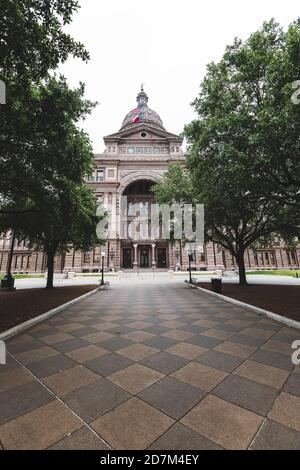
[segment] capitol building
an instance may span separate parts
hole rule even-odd
[[[95,154],[95,168],[93,174],[89,175],[87,183],[97,199],[110,214],[110,222],[109,237],[103,246],[98,246],[90,252],[78,252],[71,250],[63,256],[57,256],[55,263],[55,271],[60,273],[75,272],[98,272],[101,268],[101,257],[104,252],[105,270],[117,271],[134,270],[186,270],[188,266],[188,252],[181,242],[170,243],[166,238],[154,238],[146,233],[136,239],[122,235],[121,201],[126,196],[129,219],[132,205],[139,204],[145,215],[155,201],[151,188],[154,183],[160,182],[167,169],[168,164],[177,162],[185,166],[185,158],[182,146],[182,137],[167,131],[158,113],[148,107],[148,97],[142,87],[138,94],[136,106],[126,114],[119,131],[104,137],[105,150],[100,154]],[[266,269],[299,268],[300,248],[290,251],[283,245],[254,251],[250,249],[245,252],[246,269]],[[191,253],[191,266],[193,270],[235,269],[235,261],[229,252],[209,241],[202,249],[195,248]],[[11,273],[43,273],[47,271],[47,258],[44,253],[30,250],[25,243],[15,240]],[[0,272],[5,274],[11,245],[11,237],[4,234],[0,240]]]

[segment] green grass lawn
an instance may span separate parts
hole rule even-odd
[[[255,271],[247,272],[247,275],[275,275],[286,276],[297,277],[296,274],[297,273],[300,279],[300,270],[262,270],[260,271]]]
[[[32,278],[42,278],[45,276],[42,274],[13,274],[13,276],[15,279]],[[0,275],[0,280],[4,278],[4,275]]]

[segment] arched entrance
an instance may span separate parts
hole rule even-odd
[[[126,196],[128,223],[125,236],[121,244],[121,267],[125,269],[136,268],[146,269],[155,268],[167,268],[168,264],[167,253],[167,243],[157,238],[155,239],[151,238],[151,204],[156,203],[152,189],[155,181],[146,179],[139,179],[129,183],[124,189],[122,196]],[[144,222],[139,223],[136,232],[132,233],[130,229],[131,223],[136,217],[142,217]]]

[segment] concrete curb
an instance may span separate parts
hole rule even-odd
[[[189,285],[189,286],[197,289],[203,292],[211,295],[221,299],[232,304],[236,305],[240,307],[254,312],[261,316],[264,316],[293,328],[300,329],[300,322],[290,319],[275,313],[246,303],[211,291],[194,285],[193,286]]]
[[[41,322],[59,313],[72,305],[77,303],[86,298],[94,294],[100,290],[104,290],[105,286],[100,286],[93,290],[76,298],[53,309],[38,316],[9,329],[0,334],[0,340],[6,340]]]

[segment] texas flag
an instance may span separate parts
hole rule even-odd
[[[143,114],[140,109],[141,108],[137,108],[133,110],[132,111],[131,113],[133,116],[132,122],[135,123],[139,122],[140,119],[142,119]]]

